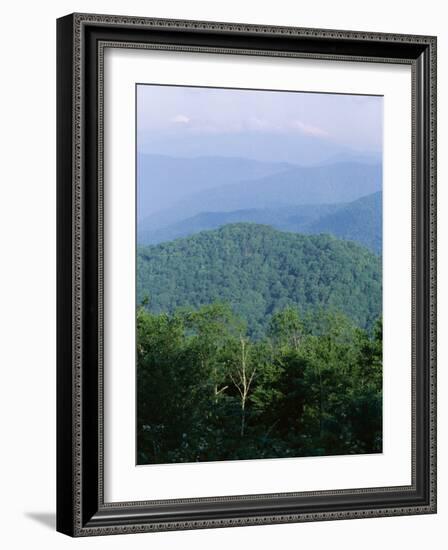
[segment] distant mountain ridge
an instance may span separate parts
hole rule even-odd
[[[271,226],[278,229],[299,232],[309,223],[318,220],[320,216],[328,214],[338,209],[341,205],[300,205],[286,207],[259,209],[249,209],[224,212],[201,212],[191,217],[159,229],[139,232],[139,244],[143,245],[154,244],[192,235],[203,230],[215,229],[226,224],[245,222],[257,223]]]
[[[382,222],[383,218],[382,213],[382,192],[377,192],[370,195],[363,197],[321,217],[308,225],[306,229],[307,233],[314,234],[325,233],[334,235],[341,239],[355,241],[378,253],[382,253]]]
[[[269,209],[295,205],[320,205],[350,202],[381,190],[382,186],[382,166],[378,164],[367,164],[342,162],[329,165],[306,167],[297,166],[256,179],[250,179],[217,186],[192,193],[173,203],[167,208],[155,213],[139,221],[138,232],[154,231],[204,212],[227,212],[240,210]]]
[[[311,308],[337,309],[344,312],[362,327],[369,326],[381,314],[381,260],[364,247],[326,235],[304,235],[278,231],[269,226],[247,223],[225,225],[217,230],[203,231],[190,237],[153,246],[139,247],[137,261],[137,298],[139,303],[148,295],[150,307],[154,312],[173,311],[180,307],[196,307],[217,301],[230,303],[236,313],[247,321],[251,334],[261,336],[266,329],[266,320],[272,313],[289,305],[295,306],[304,311]]]
[[[155,132],[152,136],[145,134],[145,140],[141,144],[145,151],[155,154],[165,154],[168,150],[173,157],[193,158],[202,156],[213,157],[240,157],[259,160],[265,162],[286,162],[302,165],[313,165],[331,162],[334,157],[342,157],[346,160],[363,156],[373,156],[378,154],[359,151],[335,142],[326,136],[311,135],[295,132],[279,134],[275,132],[257,130],[249,131],[241,130],[237,132],[196,134],[192,140],[191,136],[181,135],[171,135],[163,137]]]
[[[259,209],[239,210],[228,212],[203,212],[191,217],[163,228],[139,233],[139,244],[143,245],[159,243],[192,235],[204,230],[215,229],[229,223],[249,222],[269,225],[278,230],[309,234],[328,233],[340,238],[357,242],[380,254],[382,246],[382,192],[378,192],[349,203],[325,205],[303,205],[266,209]]]
[[[294,165],[283,162],[264,162],[238,157],[211,157],[179,158],[162,155],[152,155],[139,153],[137,160],[138,196],[137,200],[139,221],[157,211],[168,207],[174,202],[194,193],[201,192],[220,185],[236,183],[242,180],[248,180],[257,179],[293,168]]]

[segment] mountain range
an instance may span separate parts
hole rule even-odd
[[[233,184],[243,180],[254,180],[294,168],[294,165],[283,162],[263,162],[250,159],[235,157],[215,157],[180,158],[162,155],[139,154],[137,158],[138,190],[138,218],[141,222],[146,217],[166,208],[190,195],[203,192],[219,186]]]
[[[284,133],[271,132],[258,130],[249,131],[205,133],[186,133],[178,132],[165,135],[155,132],[151,134],[142,132],[140,136],[140,144],[141,150],[152,154],[165,155],[168,150],[171,156],[179,158],[215,157],[228,158],[242,157],[265,162],[285,162],[303,165],[329,164],[336,159],[348,161],[357,159],[363,162],[379,162],[382,154],[377,151],[360,151],[336,142],[326,136],[312,135],[298,132]]]
[[[191,217],[158,229],[143,231],[139,231],[139,244],[155,244],[191,235],[204,230],[214,229],[230,223],[247,222],[269,225],[279,230],[307,234],[314,234],[327,233],[343,239],[355,241],[367,247],[377,253],[381,253],[382,243],[382,192],[379,191],[349,203],[337,204],[322,204],[289,206],[274,208],[251,209],[226,212],[202,212]]]
[[[246,221],[269,224],[280,229],[315,232],[312,223],[319,224],[322,217],[330,214],[356,200],[381,191],[382,187],[382,165],[374,162],[335,162],[329,165],[299,166],[286,163],[271,163],[239,158],[207,157],[178,159],[154,155],[138,155],[138,243],[149,244],[190,234],[195,230],[214,228],[224,223]],[[352,221],[355,225],[356,209],[364,210],[366,206],[353,204]],[[373,248],[378,245],[378,237],[360,238],[358,242],[375,241]],[[340,226],[336,217],[327,227]],[[349,233],[357,234],[355,226]],[[339,235],[335,228],[332,233]]]

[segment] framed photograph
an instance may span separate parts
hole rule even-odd
[[[58,449],[57,530],[72,536],[80,536],[436,513],[436,37],[83,14],[72,14],[57,20],[58,262]]]

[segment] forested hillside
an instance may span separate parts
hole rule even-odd
[[[149,310],[155,313],[167,312],[172,313],[181,307],[194,309],[217,301],[228,303],[233,311],[247,323],[249,336],[256,339],[264,337],[268,328],[268,317],[290,305],[304,312],[321,308],[343,312],[359,327],[370,328],[381,313],[381,260],[362,246],[326,235],[304,235],[278,231],[268,226],[246,223],[226,225],[216,230],[202,232],[190,237],[154,246],[139,247],[137,263],[137,298],[139,303],[148,298]]]

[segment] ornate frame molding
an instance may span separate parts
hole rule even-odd
[[[281,523],[432,513],[436,511],[436,43],[436,37],[193,21],[85,14],[75,14],[58,20],[58,324],[58,530],[73,536],[79,536]],[[102,268],[103,216],[102,134],[103,124],[103,48],[143,48],[228,54],[281,56],[352,61],[411,64],[413,77],[413,207],[413,396],[413,484],[407,487],[260,495],[164,501],[174,509],[163,521],[151,519],[151,509],[163,503],[159,501],[107,503],[103,499],[102,462],[102,372],[103,274]],[[291,497],[338,497],[340,504],[333,509],[290,512],[286,506],[280,513],[264,513],[261,501]],[[260,503],[257,513],[243,508],[236,516],[222,512],[221,516],[180,518],[176,506],[201,503],[228,504],[250,499]],[[340,54],[299,49],[300,44],[323,44],[327,41],[339,46]],[[86,322],[86,302],[89,298],[97,305],[96,334]],[[250,48],[215,45],[216,41],[232,42],[239,36],[255,45]],[[379,493],[401,496],[390,505],[379,505],[371,499]],[[344,509],[344,500],[355,495],[365,498],[357,509]],[[85,422],[86,408],[97,413],[97,423],[92,433]],[[93,362],[96,366],[96,381],[86,369],[86,360],[91,354],[96,345]],[[186,31],[205,42],[200,46],[183,43]],[[96,180],[96,207],[90,187],[86,188],[89,170]],[[97,109],[98,125],[87,129],[87,119],[91,110]],[[426,389],[425,402],[421,403],[415,389],[424,381]],[[287,38],[277,49],[262,48],[267,36],[272,47],[277,39]],[[87,242],[94,230],[98,255],[88,249]],[[418,405],[425,410],[424,427],[416,417]],[[141,38],[130,41],[122,38],[137,29]],[[95,82],[87,82],[86,72],[95,66]],[[417,450],[425,448],[423,471]],[[86,454],[94,445],[98,450],[90,460]],[[286,42],[292,47],[288,50],[279,47]],[[169,36],[174,44],[163,38],[165,31]],[[154,41],[153,31],[157,32],[158,43]],[[87,490],[87,480],[95,486]],[[95,99],[91,90],[97,88]]]

